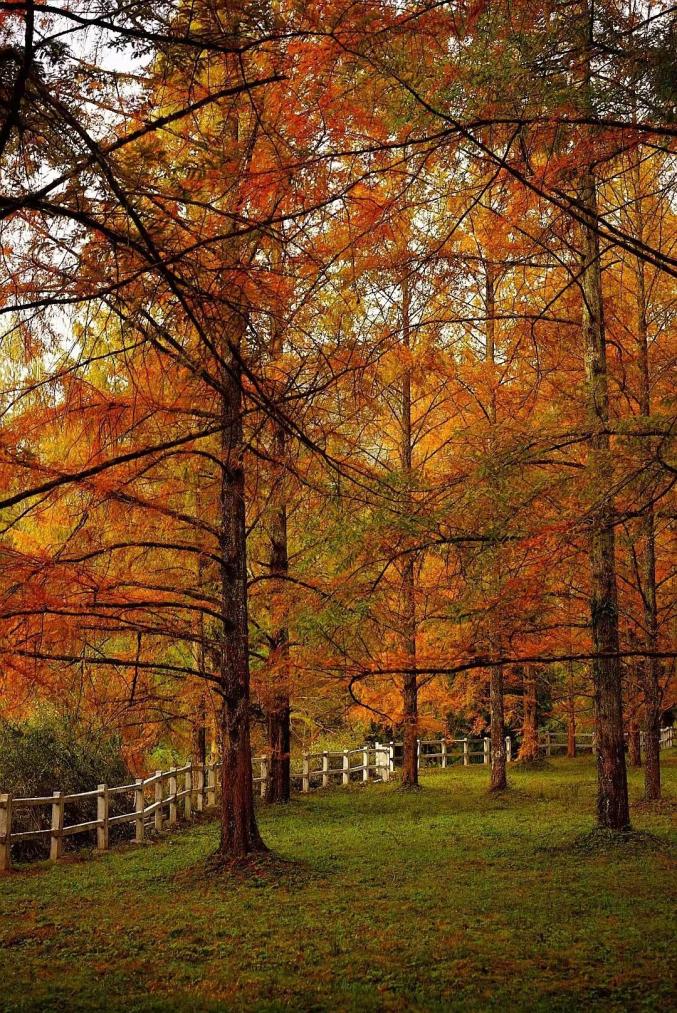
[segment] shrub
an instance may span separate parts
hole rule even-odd
[[[44,709],[24,722],[16,724],[0,719],[0,791],[19,797],[50,796],[56,789],[71,794],[93,790],[100,782],[113,786],[130,782],[133,778],[122,755],[120,737],[95,723],[88,723]],[[51,812],[48,806],[31,809],[16,808],[13,820],[13,831],[44,829],[50,825]],[[68,804],[66,821],[71,824],[93,820],[96,813],[96,799]],[[27,858],[46,854],[49,843],[45,840],[20,842],[14,847],[15,858]],[[68,846],[77,847],[92,843],[94,836],[92,832],[67,839]],[[129,801],[115,799],[116,807],[124,811]]]

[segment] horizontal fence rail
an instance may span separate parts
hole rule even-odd
[[[539,733],[538,739],[539,743],[539,749],[549,756],[557,752],[567,751],[569,745],[567,732],[554,732],[547,731]],[[589,750],[594,754],[596,750],[595,733],[576,733],[575,738],[576,751]],[[672,748],[675,743],[674,726],[660,729],[659,744],[660,749]],[[640,736],[640,746],[644,750],[646,738],[645,732],[641,731]],[[628,740],[627,732],[624,739]]]
[[[371,779],[389,780],[391,768],[391,755],[389,747],[378,743],[373,746],[366,745],[355,749],[339,751],[326,751],[318,753],[303,753],[302,788],[303,793],[309,792],[312,784],[326,788],[332,783],[347,785],[357,776],[357,780],[366,783]]]
[[[98,851],[108,851],[110,828],[124,824],[134,824],[134,842],[143,842],[147,828],[159,831],[178,822],[180,808],[185,819],[190,819],[193,813],[215,805],[218,792],[217,772],[221,766],[220,760],[205,764],[190,764],[165,771],[159,770],[145,778],[140,778],[129,784],[112,787],[102,784],[90,791],[72,794],[55,791],[52,796],[23,798],[0,793],[0,871],[11,869],[11,845],[26,840],[48,840],[50,860],[56,861],[63,856],[65,838],[96,830],[96,846]],[[47,810],[49,825],[39,829],[12,832],[12,824],[17,814],[26,810]],[[96,818],[73,824],[66,823],[67,806],[88,801],[96,804]],[[256,772],[252,780],[264,796],[268,775],[268,757],[261,756],[251,758]],[[111,815],[110,800],[121,796],[128,811]]]
[[[567,751],[569,747],[569,737],[567,732],[554,732],[547,731],[539,733],[538,739],[539,751],[543,752],[546,756],[550,756],[554,753]],[[576,751],[589,751],[594,753],[596,748],[595,736],[594,733],[578,733],[574,736]]]
[[[134,842],[143,842],[147,830],[161,831],[178,823],[180,810],[185,819],[216,805],[219,788],[217,774],[222,762],[215,761],[205,764],[190,764],[155,773],[128,784],[112,787],[102,784],[89,791],[71,794],[55,791],[51,796],[19,798],[0,793],[0,872],[11,869],[11,846],[22,841],[41,840],[48,842],[50,859],[56,861],[63,856],[65,839],[95,830],[97,851],[108,851],[111,827],[134,824]],[[387,743],[377,742],[346,750],[302,753],[302,773],[291,778],[307,794],[313,789],[390,780],[401,756],[403,742],[391,741]],[[417,739],[418,767],[482,764],[491,764],[490,738]],[[539,750],[548,756],[568,748],[568,733],[546,731],[538,733]],[[269,756],[252,757],[254,772],[253,781],[264,798],[269,775]],[[35,829],[12,831],[16,815],[31,810],[45,813],[43,826]],[[97,816],[77,823],[67,823],[68,806],[90,802]],[[595,750],[595,733],[580,733],[575,736],[576,750]],[[675,744],[674,728],[668,726],[660,731],[660,749],[672,748]],[[111,814],[111,800],[120,798],[126,811]],[[515,760],[511,737],[505,739],[507,762]]]

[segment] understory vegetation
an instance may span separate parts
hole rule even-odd
[[[664,755],[665,800],[651,805],[641,802],[641,771],[629,771],[634,835],[594,834],[595,770],[589,757],[512,766],[509,792],[488,796],[486,768],[422,771],[422,793],[400,792],[393,783],[295,796],[289,806],[261,806],[257,818],[274,854],[231,876],[205,875],[205,866],[218,844],[218,825],[208,819],[140,847],[124,846],[100,858],[34,865],[2,881],[0,896],[0,1007],[8,1013],[65,1008],[72,1010],[437,1010],[441,1009],[654,1010],[669,1008],[675,965],[670,887],[677,757]]]

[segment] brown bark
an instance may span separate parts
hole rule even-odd
[[[404,787],[418,787],[417,722],[417,678],[415,674],[406,674],[404,678],[403,694],[404,712],[402,773],[401,783]]]
[[[284,803],[289,801],[291,792],[290,772],[291,716],[290,691],[290,659],[288,615],[285,599],[286,581],[289,571],[286,468],[288,437],[283,424],[272,419],[270,505],[266,525],[270,546],[268,566],[271,578],[271,627],[270,660],[273,666],[270,675],[272,684],[267,709],[267,735],[269,759],[269,772],[265,796],[269,803]],[[273,320],[269,353],[274,367],[284,350],[284,326],[281,316]],[[271,252],[275,269],[283,273],[283,249],[280,243],[274,243]],[[283,396],[282,384],[278,395]]]
[[[246,540],[242,378],[240,365],[246,326],[246,308],[243,300],[220,324],[226,339],[220,343],[221,417],[220,506],[219,527],[220,584],[222,619],[222,640],[219,662],[219,691],[223,701],[221,712],[221,833],[217,859],[226,864],[242,861],[252,854],[267,850],[259,834],[255,815],[250,733],[250,683],[248,625],[247,544]],[[225,127],[234,153],[240,148],[239,116],[236,111]],[[231,11],[229,28],[234,41],[240,37],[240,25],[238,13]]]
[[[199,695],[192,723],[192,739],[191,746],[193,762],[197,764],[205,764],[207,759],[207,685],[204,681],[199,689]],[[204,617],[204,613],[200,612],[199,620],[198,670],[202,673],[206,673],[206,635]],[[198,558],[198,570],[197,575],[198,587],[202,590],[205,577],[205,564],[202,554]]]
[[[490,721],[491,757],[490,791],[504,790],[507,786],[504,708],[504,680],[502,667],[497,666],[490,670]],[[492,262],[487,260],[484,264],[485,272],[486,345],[485,356],[486,360],[491,366],[495,366],[495,268]],[[490,379],[491,386],[489,410],[489,419],[492,430],[495,426],[497,419],[496,393],[493,374]],[[499,566],[494,554],[490,554],[489,567]],[[490,446],[494,443],[492,434]]]
[[[571,758],[575,758],[577,754],[576,743],[576,721],[575,698],[573,675],[573,664],[570,664],[569,671],[568,689],[567,698],[567,757]]]
[[[194,764],[205,764],[207,761],[207,722],[206,699],[206,690],[201,690],[197,706],[193,717],[191,750]]]
[[[629,723],[628,740],[628,755],[630,764],[634,767],[641,767],[641,750],[640,727],[635,720]]]
[[[506,744],[505,740],[503,668],[499,665],[491,669],[490,682],[491,747],[491,767],[490,790],[495,791],[503,790],[507,787],[506,766]]]
[[[580,279],[583,298],[583,333],[584,337],[588,417],[591,430],[587,467],[593,505],[590,512],[591,606],[591,624],[595,655],[592,666],[595,697],[598,785],[597,815],[600,826],[618,830],[627,828],[630,824],[625,760],[619,643],[615,555],[614,507],[612,496],[613,474],[608,430],[609,414],[605,327],[604,323],[599,241],[594,228],[583,226],[582,231],[582,266]],[[597,220],[596,182],[590,170],[582,172],[579,196],[592,223]]]
[[[223,374],[223,417],[220,522],[221,586],[223,622],[223,640],[220,663],[220,691],[223,698],[222,719],[222,752],[221,835],[218,857],[226,862],[237,861],[253,853],[266,850],[257,828],[254,805],[249,718],[250,709],[244,475],[242,427],[242,392],[236,364],[231,361],[231,372]]]
[[[660,742],[660,710],[661,706],[660,661],[654,657],[647,657],[642,667],[645,726],[645,798],[652,801],[661,799]],[[645,641],[648,652],[656,652],[658,644],[658,620],[656,590],[655,525],[653,504],[649,504],[642,520],[642,531],[644,546],[642,561],[642,594]],[[638,352],[640,371],[640,410],[643,416],[651,415],[651,391],[644,263],[638,258],[636,264]],[[641,200],[639,196],[639,165],[638,161],[636,180],[638,203],[638,238],[642,241],[644,232]]]
[[[273,447],[274,467],[271,512],[268,528],[270,543],[269,567],[271,576],[281,579],[273,584],[272,599],[273,621],[278,624],[272,636],[271,656],[275,664],[273,692],[267,715],[267,726],[269,757],[269,776],[266,788],[266,801],[271,802],[288,802],[290,798],[290,738],[289,655],[289,636],[286,612],[283,600],[283,581],[288,573],[288,554],[287,511],[283,470],[286,451],[286,436],[283,426],[275,424]]]
[[[627,829],[630,825],[624,743],[616,574],[612,455],[608,432],[610,412],[599,237],[595,229],[598,218],[596,180],[590,164],[582,168],[579,179],[579,199],[586,221],[581,227],[581,260],[582,324],[585,360],[587,417],[590,430],[587,469],[591,501],[589,520],[591,623],[594,652],[592,670],[595,700],[595,722],[598,778],[597,817],[600,826],[615,830]],[[594,7],[586,1],[579,72],[581,76],[581,95],[588,114],[594,116],[591,63],[594,50]]]
[[[278,803],[288,802],[290,798],[290,709],[288,696],[284,695],[275,699],[267,714],[267,730],[268,744],[270,752],[268,781],[266,787],[266,801]]]
[[[418,786],[418,681],[415,672],[405,672],[403,679],[403,746],[402,785],[408,787]],[[415,559],[410,552],[406,557],[401,569],[401,614],[403,647],[408,666],[415,668],[416,658]],[[411,387],[411,370],[407,367],[404,372],[402,384],[400,458],[405,485],[404,506],[407,516],[411,513],[412,507],[410,488],[412,468]],[[407,350],[410,346],[410,326],[409,315],[410,299],[408,278],[404,279],[402,287],[402,303],[403,345]]]
[[[523,713],[522,740],[520,748],[520,759],[530,761],[537,760],[539,753],[537,718],[537,679],[535,671],[531,666],[525,666],[523,681]]]
[[[645,727],[645,765],[644,770],[645,798],[652,801],[659,800],[661,795],[660,744],[661,687],[660,682],[660,661],[654,657],[647,657],[642,667],[644,677],[643,684]],[[649,508],[643,522],[645,538],[643,603],[646,644],[649,650],[657,650],[658,631],[656,593],[654,517],[653,509]]]

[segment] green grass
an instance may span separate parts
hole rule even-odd
[[[670,1009],[674,961],[674,888],[667,849],[651,846],[575,847],[575,841],[593,827],[594,771],[589,760],[555,760],[543,770],[510,769],[511,791],[502,797],[488,796],[483,768],[429,772],[420,793],[398,793],[392,784],[319,793],[294,800],[287,808],[261,808],[259,821],[268,844],[289,863],[244,876],[206,876],[203,864],[217,842],[217,825],[205,822],[141,847],[125,846],[104,856],[52,867],[44,862],[0,879],[0,1008],[7,1011],[62,1010],[154,1011],[253,1010],[660,1010]],[[635,827],[669,840],[670,805],[632,807]],[[665,789],[675,791],[677,760],[665,757]],[[641,796],[641,775],[632,772],[632,798]]]

